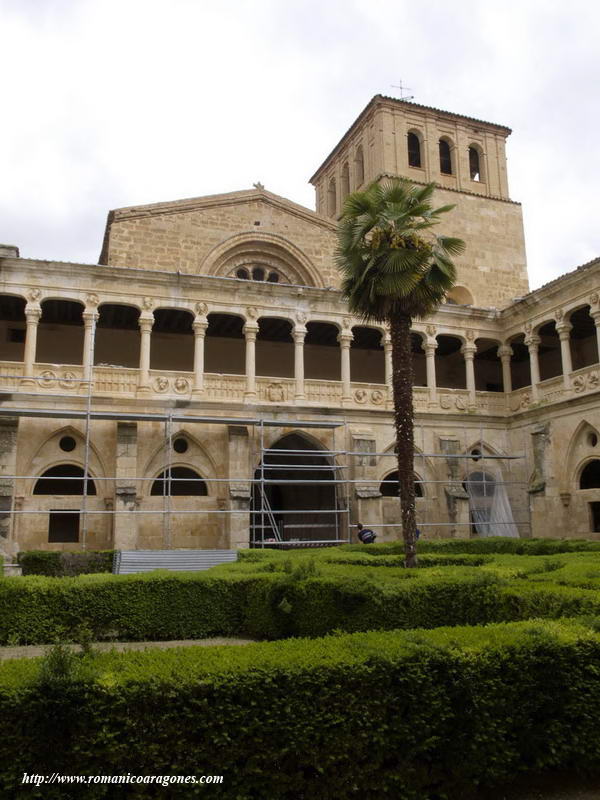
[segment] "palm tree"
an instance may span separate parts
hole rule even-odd
[[[437,224],[440,216],[455,207],[451,205],[433,209],[430,201],[436,184],[417,187],[405,179],[395,178],[370,184],[365,191],[352,193],[346,199],[338,231],[337,265],[342,274],[342,290],[351,311],[367,322],[389,323],[392,349],[394,416],[400,504],[406,567],[416,566],[416,526],[414,481],[413,372],[411,342],[411,324],[413,319],[430,315],[444,301],[455,282],[455,268],[451,258],[463,252],[465,245],[461,239],[425,233],[428,229]]]

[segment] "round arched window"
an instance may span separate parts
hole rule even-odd
[[[240,279],[247,280],[249,280],[250,276],[248,271],[244,268],[240,268],[236,270],[236,277]]]
[[[398,474],[397,470],[388,474],[381,483],[379,490],[383,497],[398,497],[399,493]],[[423,497],[423,491],[422,484],[419,477],[415,474],[415,482],[414,486],[415,492],[415,497]]]
[[[168,493],[172,496],[205,496],[208,494],[206,484],[199,474],[187,467],[179,467],[175,466],[160,473],[154,481],[151,488],[150,496],[161,496]]]
[[[579,489],[589,489],[600,488],[600,459],[595,459],[587,463],[580,476]]]

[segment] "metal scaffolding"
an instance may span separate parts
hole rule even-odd
[[[178,515],[247,515],[249,523],[248,544],[255,547],[278,547],[312,545],[331,545],[351,541],[355,507],[353,489],[357,484],[380,486],[382,478],[355,478],[358,458],[396,459],[395,451],[365,452],[347,449],[348,432],[346,419],[301,420],[259,416],[235,417],[199,415],[171,409],[158,412],[122,412],[93,408],[93,365],[88,379],[64,378],[86,386],[86,393],[78,397],[85,408],[0,407],[0,417],[82,420],[84,427],[83,477],[44,476],[44,481],[84,481],[80,509],[61,512],[80,515],[82,549],[88,547],[88,520],[92,515],[162,515],[163,544],[166,550],[172,547],[172,519],[174,512]],[[120,422],[153,422],[163,424],[165,453],[162,485],[163,509],[125,508],[100,510],[89,508],[89,481],[118,483],[118,476],[96,476],[90,474],[90,454],[93,422],[102,420]],[[218,424],[249,427],[255,430],[252,475],[197,478],[204,484],[244,484],[250,487],[250,499],[246,508],[173,509],[173,487],[178,481],[194,479],[173,477],[172,452],[174,422],[192,425]],[[427,473],[426,459],[446,459],[447,463],[473,460],[484,477],[480,482],[486,492],[485,462],[500,462],[507,473],[499,480],[494,477],[494,486],[511,486],[513,492],[527,487],[524,476],[512,476],[512,462],[526,460],[526,449],[519,453],[493,454],[486,451],[482,424],[479,433],[479,449],[467,443],[467,425],[463,429],[462,453],[424,452],[425,431],[421,424],[421,449],[415,455],[415,469],[421,464],[421,477]],[[266,445],[265,432],[270,428],[287,429],[297,433],[318,429],[332,431],[332,449],[284,448]],[[323,487],[331,487],[329,507],[273,507],[273,499],[282,488],[286,490],[302,487],[313,487],[315,496],[323,495]],[[417,523],[420,529],[453,529],[453,533],[468,535],[474,531],[474,521],[420,518]],[[448,488],[457,483],[456,477],[450,475],[446,478],[416,479],[417,485]],[[393,523],[364,519],[363,524],[376,529],[400,528],[400,522]],[[530,518],[513,521],[521,535],[531,534]],[[4,480],[40,480],[41,475],[14,475],[1,475]],[[50,513],[44,510],[15,509],[13,504],[10,515]],[[74,400],[73,394],[52,393],[51,400]],[[126,479],[136,485],[148,481],[150,477],[137,475]],[[11,391],[11,400],[25,395],[31,399],[33,392]],[[342,433],[343,441],[336,446],[336,432]],[[22,376],[38,383],[40,376]],[[93,353],[93,336],[90,343]]]

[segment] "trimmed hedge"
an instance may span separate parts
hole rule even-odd
[[[580,539],[551,539],[547,538],[527,539],[503,537],[490,537],[474,539],[421,539],[417,544],[417,551],[418,555],[426,553],[487,554],[546,555],[562,553],[587,552],[600,552],[600,541]],[[368,545],[369,552],[375,555],[394,554],[400,555],[404,553],[404,546],[402,541]],[[358,544],[341,545],[340,551],[364,551],[366,546]]]
[[[592,589],[561,585],[551,579],[560,572],[560,563],[528,557],[498,556],[494,562],[478,566],[434,566],[418,570],[359,566],[298,559],[278,558],[227,566],[200,573],[176,573],[164,571],[132,576],[90,575],[61,579],[38,576],[4,579],[0,585],[0,643],[37,644],[51,642],[60,637],[77,638],[82,627],[90,629],[95,638],[131,640],[160,640],[202,638],[221,635],[275,639],[296,636],[316,637],[335,631],[387,630],[501,622],[534,616],[547,617],[600,613],[600,594]],[[560,558],[577,560],[584,573],[590,569],[590,555],[578,554]]]
[[[386,796],[414,800],[429,798],[468,798],[522,772],[561,768],[599,769],[600,765],[600,682],[597,677],[600,658],[600,620],[565,620],[548,622],[531,621],[478,628],[445,628],[432,631],[357,634],[229,648],[201,648],[87,656],[65,674],[42,672],[39,659],[0,664],[0,784],[4,796],[20,796],[23,773],[52,774],[224,775],[223,785],[185,786],[185,796],[225,798],[372,798]],[[96,798],[157,797],[156,787],[139,785],[126,787],[92,785],[85,795]],[[68,797],[59,787],[27,785],[28,798]]]
[[[22,566],[22,575],[42,575],[55,577],[72,576],[93,573],[111,573],[112,569],[114,550],[105,551],[67,551],[63,552],[53,551],[23,551],[18,554],[18,563]]]

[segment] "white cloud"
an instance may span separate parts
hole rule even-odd
[[[378,0],[170,0],[0,1],[3,42],[3,123],[0,133],[0,240],[18,244],[25,256],[94,262],[99,252],[107,210],[114,207],[247,188],[256,180],[296,201],[312,206],[313,190],[305,182],[374,93],[392,94],[400,77],[414,90],[418,102],[505,124],[515,129],[508,146],[511,196],[523,202],[532,286],[542,283],[600,253],[600,235],[595,217],[595,183],[599,170],[595,146],[598,112],[593,100],[599,75],[595,40],[600,12],[586,0],[573,0],[567,7],[553,0],[498,3]]]

